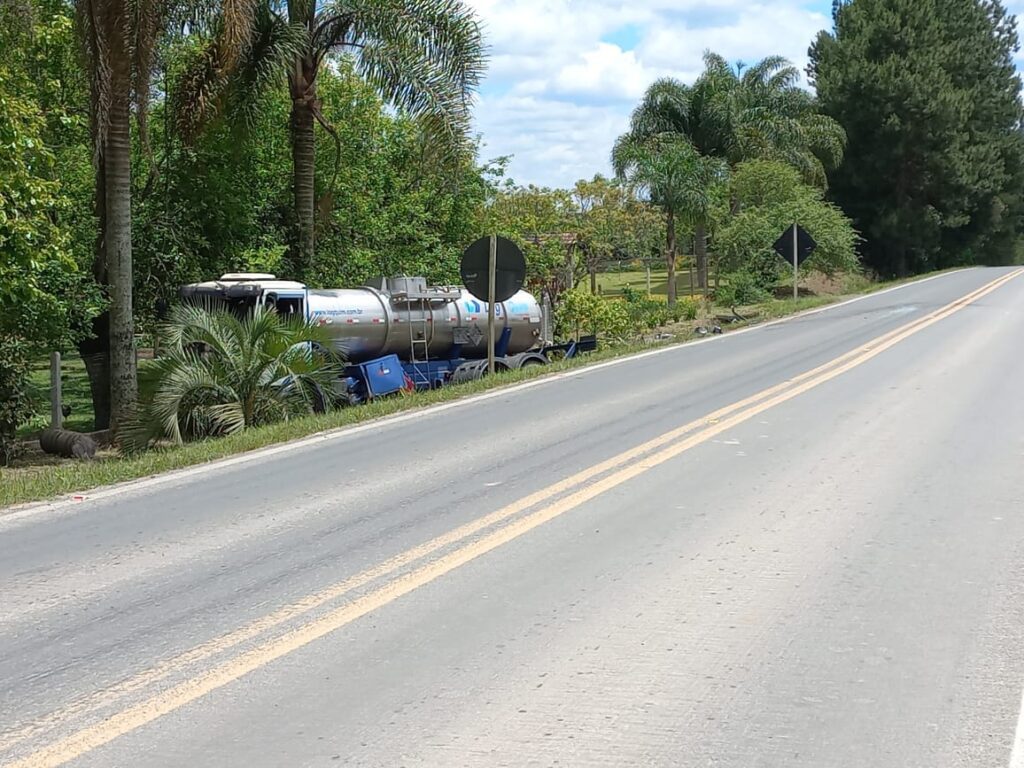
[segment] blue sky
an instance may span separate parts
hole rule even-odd
[[[626,128],[630,112],[651,80],[668,74],[691,82],[700,71],[703,50],[712,49],[732,61],[752,62],[779,53],[804,69],[809,44],[818,31],[830,26],[831,0],[479,0],[468,0],[483,20],[491,54],[490,68],[476,105],[476,127],[483,140],[482,158],[513,155],[509,173],[519,182],[550,186],[570,186],[578,179],[608,172],[608,156],[614,138]],[[1024,0],[1011,0],[1006,4],[1017,13],[1024,11]]]

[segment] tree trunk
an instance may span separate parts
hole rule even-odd
[[[115,432],[134,411],[137,395],[136,357],[132,301],[133,279],[132,267],[130,163],[130,62],[127,51],[113,51],[111,80],[111,104],[104,148],[106,229],[105,236],[106,264],[110,287],[110,321],[109,325],[110,355],[111,429]]]
[[[315,219],[315,178],[314,115],[310,100],[315,97],[315,86],[309,85],[302,97],[293,97],[291,116],[291,136],[292,144],[294,200],[297,225],[297,236],[296,253],[292,261],[294,279],[304,279],[313,262],[315,239],[314,223]]]
[[[707,237],[707,236],[704,222],[699,222],[695,228],[694,248],[696,260],[697,274],[697,287],[702,289],[706,292],[708,281]]]
[[[591,294],[596,296],[597,292],[597,270],[596,265],[591,265],[589,268],[590,284]]]
[[[109,311],[93,319],[92,328],[94,336],[78,343],[78,350],[84,364],[89,381],[93,409],[95,430],[105,430],[109,428],[111,412]]]
[[[667,238],[666,261],[668,281],[667,284],[667,300],[670,307],[676,305],[677,301],[676,270],[676,250],[677,246],[674,213],[670,210],[667,215]]]
[[[109,308],[92,320],[92,336],[81,340],[78,344],[78,351],[84,362],[90,385],[95,430],[107,430],[110,425],[111,398],[110,385],[110,342],[109,325],[110,317]],[[98,225],[92,270],[95,283],[104,287],[108,285],[105,244],[106,220],[106,186],[103,156],[101,152],[97,159],[94,195],[94,210]]]

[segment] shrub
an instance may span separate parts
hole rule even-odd
[[[762,287],[760,277],[744,270],[725,275],[726,283],[718,288],[716,295],[716,301],[723,306],[738,306],[759,303],[769,298],[767,291]]]
[[[260,307],[243,319],[223,310],[209,310],[191,306],[175,307],[162,334],[168,345],[167,353],[148,367],[139,387],[143,393],[138,418],[123,441],[125,449],[141,449],[157,438],[180,443],[190,439],[223,435],[309,413],[327,405],[327,394],[340,371],[336,356],[314,353],[312,349],[328,349],[330,342],[325,330],[300,318],[286,318]]]
[[[33,403],[29,393],[29,366],[26,344],[15,337],[7,335],[0,335],[0,466],[6,466],[14,458],[16,451],[15,437],[18,426],[32,416],[34,412]]]
[[[675,310],[675,320],[695,321],[698,316],[702,303],[699,299],[692,297],[684,297],[678,301]]]
[[[637,333],[664,325],[673,317],[673,313],[665,303],[650,298],[629,286],[625,286],[622,290],[623,298],[630,318]]]

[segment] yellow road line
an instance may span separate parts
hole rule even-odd
[[[376,580],[392,574],[437,551],[448,547],[576,487],[702,427],[820,373],[865,351],[866,344],[817,367],[658,436],[511,503],[485,516],[476,519],[401,553],[347,579],[329,586],[225,634],[168,659],[131,677],[86,696],[21,728],[0,734],[0,751],[5,751],[27,739],[37,737],[72,717],[90,713],[112,704],[124,696],[158,682],[183,668],[224,652],[335,600]],[[928,318],[925,316],[869,342],[874,345]]]
[[[181,656],[175,658],[188,664],[227,649],[264,631],[444,547],[449,546],[618,467],[616,471],[443,556],[401,576],[371,592],[122,711],[12,764],[12,768],[37,768],[60,765],[179,708],[378,609],[600,495],[763,412],[839,376],[990,293],[1024,272],[1018,269],[933,312],[810,371],[658,437],[389,560],[365,572]],[[137,677],[134,691],[172,672],[163,665]],[[653,453],[658,448],[688,434],[687,438]],[[165,670],[157,678],[151,676],[158,670]]]

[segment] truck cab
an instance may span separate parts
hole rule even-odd
[[[275,309],[280,315],[308,317],[308,290],[305,284],[295,281],[279,280],[275,275],[267,273],[226,273],[216,280],[182,286],[180,293],[183,301],[211,306],[221,305],[240,315],[248,313],[257,305]]]

